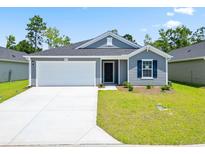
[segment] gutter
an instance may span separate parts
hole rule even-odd
[[[201,60],[199,59],[204,60],[205,60],[205,56],[201,57],[197,57],[193,58],[181,59],[177,60],[169,61],[169,63],[180,62],[188,61],[197,60]]]
[[[9,62],[24,63],[29,63],[26,61],[15,60],[5,59],[0,59],[0,61]]]

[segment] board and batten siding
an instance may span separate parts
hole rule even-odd
[[[201,60],[203,59],[199,60],[186,61],[180,62],[172,62],[168,64],[169,80],[171,80],[188,83],[200,84],[205,85],[205,60]]]
[[[127,81],[127,60],[120,60],[120,84],[121,84],[125,81]]]
[[[129,58],[129,82],[134,85],[136,86],[145,85],[162,85],[166,85],[166,58],[163,57],[151,51],[146,51],[146,50],[142,52]],[[142,79],[137,77],[137,61],[143,59],[150,59],[157,60],[157,78],[149,79]]]
[[[34,86],[36,85],[36,61],[64,61],[64,58],[32,58],[31,61],[31,85]],[[68,58],[68,61],[96,61],[96,84],[100,84],[100,59],[98,58]]]
[[[5,82],[19,80],[23,80],[28,79],[29,74],[28,71],[28,63],[14,62],[4,61],[0,61],[0,82]]]
[[[86,47],[87,48],[89,49],[90,47],[90,49],[95,48],[127,48],[129,49],[130,48],[132,49],[135,48],[121,41],[116,39],[117,38],[112,38],[112,45],[114,46],[107,46],[107,37],[105,38],[100,40]]]

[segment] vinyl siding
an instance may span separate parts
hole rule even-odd
[[[0,61],[0,82],[5,82],[9,81],[9,71],[11,71],[11,81],[19,80],[23,80],[28,79],[28,63],[22,63],[14,62],[10,62]]]
[[[166,59],[163,57],[151,51],[144,51],[140,53],[129,58],[129,82],[134,85],[136,86],[139,85],[165,85],[166,83]],[[157,60],[158,65],[157,74],[157,78],[149,79],[142,79],[137,77],[137,61],[143,59],[150,59]]]
[[[121,84],[125,81],[127,81],[127,60],[120,60],[120,84]]]
[[[169,63],[168,66],[169,75],[169,80],[172,80],[182,82],[192,83],[205,85],[205,60],[195,60],[191,61],[187,61],[181,62]]]
[[[125,48],[129,49],[133,49],[135,48],[121,41],[114,38],[113,37],[112,42],[113,46],[107,46],[107,37],[105,38],[100,40],[86,47],[86,48],[90,49],[89,48],[93,49],[94,48],[122,48],[126,49]]]
[[[35,86],[36,80],[36,61],[64,61],[64,59],[62,58],[32,58],[31,73],[31,85],[34,86]],[[72,61],[96,61],[96,84],[100,84],[100,59],[98,58],[70,58],[67,60]]]

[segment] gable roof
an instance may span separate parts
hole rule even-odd
[[[180,61],[184,61],[198,59],[204,59],[205,57],[205,41],[189,46],[177,49],[170,52],[170,55],[174,56],[173,57],[170,62]]]
[[[27,53],[23,52],[21,52],[9,49],[2,47],[0,47],[0,61],[8,61],[23,62],[27,62],[25,58],[23,56],[29,55]]]
[[[128,55],[130,56],[128,57],[131,57],[142,52],[146,50],[149,51],[151,51],[163,57],[170,59],[172,58],[172,56],[154,47],[150,45],[146,45],[148,46],[145,46],[137,50],[136,50]]]
[[[84,48],[102,39],[107,37],[108,36],[112,36],[112,37],[117,39],[126,44],[128,44],[128,45],[138,49],[138,48],[142,47],[141,46],[126,39],[121,36],[110,31],[106,32],[91,40],[75,48],[77,49]]]

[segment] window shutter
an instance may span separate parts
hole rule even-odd
[[[140,78],[142,77],[142,60],[138,60],[137,63],[137,77]]]
[[[153,60],[153,78],[157,78],[157,68],[158,70],[157,65],[157,60]]]

